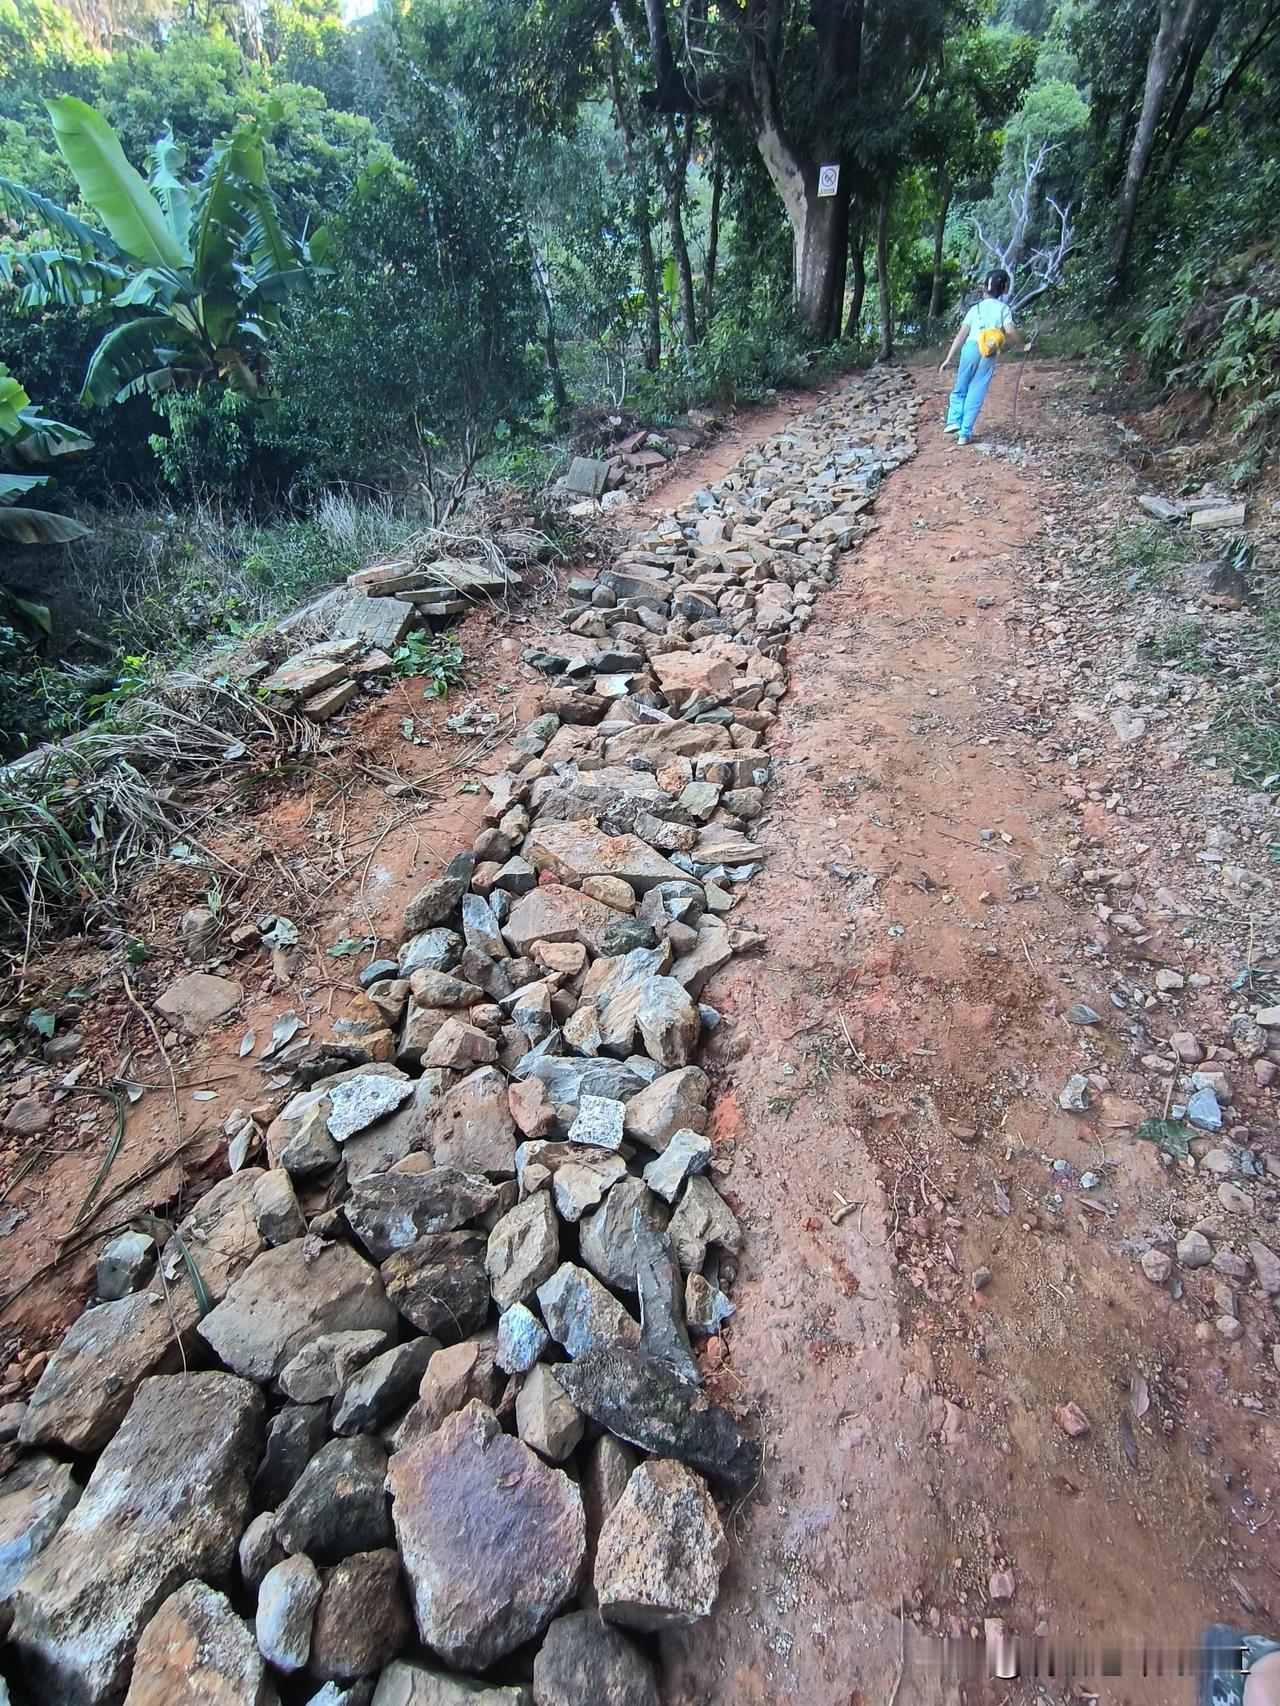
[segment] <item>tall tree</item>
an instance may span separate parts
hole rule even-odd
[[[1156,27],[1147,56],[1141,105],[1131,143],[1111,237],[1109,259],[1112,294],[1118,294],[1124,286],[1140,192],[1149,166],[1162,113],[1181,58],[1191,39],[1204,0],[1158,0]]]
[[[826,341],[839,333],[848,255],[852,169],[860,143],[869,134],[871,113],[911,106],[940,53],[946,27],[968,11],[968,0],[811,0],[804,7],[790,0],[644,0],[655,87],[647,98],[656,111],[675,114],[702,111],[733,113],[749,133],[786,213],[792,233],[794,301],[812,337]],[[836,167],[835,182],[823,179],[822,167]]]

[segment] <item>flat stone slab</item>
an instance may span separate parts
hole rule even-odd
[[[304,1237],[263,1252],[231,1286],[224,1300],[200,1322],[198,1331],[217,1357],[236,1373],[261,1382],[273,1381],[297,1352],[320,1334],[368,1329],[391,1334],[396,1326],[396,1311],[386,1295],[378,1270],[348,1245]]]
[[[347,675],[346,662],[333,658],[299,656],[287,660],[260,683],[260,692],[285,696],[295,700],[308,698],[336,684]]]
[[[603,495],[610,472],[610,462],[601,459],[576,456],[571,461],[565,479],[566,489],[575,495],[597,499]]]
[[[171,985],[156,1000],[155,1009],[165,1018],[189,1032],[198,1035],[224,1022],[240,1007],[244,999],[243,986],[237,981],[199,972],[192,972]]]
[[[337,638],[356,638],[388,651],[394,651],[417,620],[412,610],[390,599],[369,597],[361,591],[350,597],[339,614],[333,630]]]
[[[537,871],[548,870],[566,882],[579,883],[589,877],[613,876],[625,881],[639,894],[663,882],[684,880],[688,875],[633,834],[610,836],[586,822],[550,822],[536,824],[527,837],[521,854]]]

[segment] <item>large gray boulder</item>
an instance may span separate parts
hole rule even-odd
[[[264,1251],[232,1285],[223,1301],[200,1322],[198,1332],[220,1360],[236,1373],[263,1383],[274,1380],[297,1352],[322,1334],[366,1329],[391,1333],[396,1326],[396,1311],[386,1295],[377,1270],[348,1245],[307,1237]]]
[[[75,1509],[19,1582],[13,1597],[13,1642],[33,1699],[47,1706],[103,1706],[123,1693],[134,1645],[145,1624],[169,1594],[195,1576],[215,1585],[229,1577],[249,1509],[250,1482],[260,1454],[263,1397],[254,1385],[228,1374],[211,1372],[151,1378],[142,1384],[119,1432],[104,1451]]]

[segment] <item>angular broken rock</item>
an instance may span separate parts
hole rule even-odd
[[[689,1333],[702,1337],[718,1334],[722,1325],[735,1311],[735,1307],[729,1298],[700,1273],[690,1273],[687,1279],[685,1290],[685,1321]]]
[[[440,877],[427,883],[409,903],[404,914],[405,928],[411,934],[418,934],[440,925],[458,908],[474,871],[475,859],[474,854],[464,853],[451,860]]]
[[[717,1510],[706,1484],[681,1463],[667,1458],[644,1463],[635,1470],[622,1497],[604,1522],[595,1561],[594,1582],[603,1618],[648,1632],[685,1626],[711,1614],[729,1549]]]
[[[523,1303],[517,1303],[503,1313],[499,1322],[495,1358],[498,1367],[508,1373],[525,1373],[536,1364],[549,1344],[550,1336],[541,1322]]]
[[[189,1341],[195,1325],[195,1310],[183,1313],[181,1303],[175,1301],[180,1326],[177,1336],[162,1294],[146,1291],[84,1311],[72,1325],[46,1365],[25,1413],[17,1438],[24,1445],[58,1445],[80,1454],[96,1451],[106,1443],[125,1414],[141,1382],[150,1375],[166,1373],[181,1367],[184,1340]]]
[[[312,1631],[309,1671],[318,1678],[343,1682],[376,1674],[409,1643],[413,1624],[401,1580],[399,1556],[393,1546],[352,1555],[326,1573]]]
[[[583,1437],[584,1419],[555,1378],[555,1371],[549,1364],[539,1363],[530,1371],[516,1399],[516,1422],[518,1436],[541,1456],[553,1462],[564,1462]]]
[[[486,1255],[486,1266],[494,1300],[501,1313],[526,1300],[554,1273],[559,1262],[559,1229],[554,1209],[548,1193],[540,1191],[527,1197],[497,1222],[489,1236]]]
[[[328,1132],[335,1142],[343,1143],[396,1110],[414,1094],[415,1082],[406,1075],[363,1075],[348,1078],[326,1090],[328,1110],[326,1121]]]
[[[714,1244],[732,1252],[740,1251],[742,1239],[741,1227],[713,1185],[704,1177],[696,1176],[689,1179],[668,1229],[681,1267],[686,1273],[700,1271],[705,1264],[708,1247]]]
[[[1274,1297],[1280,1295],[1280,1256],[1259,1240],[1253,1240],[1248,1247],[1249,1257],[1260,1288],[1267,1297]]]
[[[164,1599],[138,1639],[125,1706],[275,1706],[276,1696],[253,1638],[246,1624],[233,1610],[226,1596],[200,1581],[191,1580]]]
[[[193,1035],[200,1035],[227,1020],[242,1004],[244,997],[243,985],[235,981],[200,972],[192,972],[176,981],[156,999],[155,1008],[162,1016]]]
[[[653,1665],[640,1648],[591,1609],[557,1618],[550,1626],[534,1662],[534,1699],[537,1706],[659,1706],[659,1692]]]
[[[554,1339],[565,1348],[571,1358],[577,1358],[598,1347],[636,1346],[640,1338],[639,1324],[613,1295],[585,1268],[566,1262],[538,1288],[537,1295],[545,1322]]]
[[[143,1382],[118,1433],[105,1448],[75,1509],[20,1580],[13,1597],[13,1641],[23,1672],[41,1706],[98,1706],[121,1696],[139,1633],[174,1586],[197,1576],[214,1583],[228,1579],[249,1508],[249,1478],[259,1458],[263,1396],[252,1384],[222,1372],[163,1376]]]
[[[692,1353],[684,1316],[684,1290],[669,1236],[637,1212],[634,1244],[636,1263],[636,1286],[639,1295],[642,1345],[646,1352],[666,1363],[679,1377],[696,1386],[700,1381],[700,1371]]]
[[[668,1203],[673,1203],[690,1177],[705,1170],[713,1156],[713,1145],[705,1136],[690,1129],[682,1129],[673,1133],[661,1154],[644,1168],[643,1177],[647,1186]]]
[[[306,1225],[289,1172],[283,1167],[253,1171],[252,1208],[259,1232],[268,1245],[276,1246],[305,1235]]]
[[[548,871],[566,883],[576,884],[589,877],[617,877],[628,883],[634,892],[642,894],[659,883],[679,879],[685,874],[636,836],[628,834],[609,836],[589,823],[548,821],[535,824],[524,842],[523,855],[537,871]]]
[[[304,1553],[285,1558],[268,1572],[259,1586],[255,1622],[255,1633],[260,1652],[274,1667],[288,1674],[304,1669],[310,1656],[313,1618],[321,1591],[321,1580],[314,1563]]]
[[[318,1403],[309,1405],[285,1405],[271,1420],[267,1429],[266,1444],[253,1485],[255,1505],[273,1512],[293,1487],[306,1465],[329,1436],[326,1405]]]
[[[475,1399],[486,1405],[496,1403],[502,1384],[496,1365],[496,1334],[487,1332],[476,1337],[439,1350],[433,1355],[420,1385],[419,1400],[408,1413],[395,1436],[395,1449],[404,1450],[437,1430],[447,1418]]]
[[[333,1432],[340,1436],[375,1431],[413,1400],[432,1355],[440,1347],[437,1339],[423,1335],[375,1356],[349,1380],[334,1406],[332,1420]]]
[[[624,1104],[612,1098],[584,1095],[579,1100],[578,1112],[568,1131],[568,1142],[614,1151],[620,1148],[623,1140]]]
[[[349,1225],[374,1259],[381,1261],[425,1235],[459,1229],[489,1210],[496,1200],[496,1188],[482,1175],[462,1172],[453,1167],[432,1166],[426,1156],[411,1155],[382,1174],[372,1175],[354,1184],[343,1207]]]
[[[599,1208],[582,1216],[579,1235],[581,1259],[607,1286],[633,1293],[637,1291],[636,1225],[663,1230],[669,1217],[665,1206],[657,1200],[641,1179],[628,1175],[612,1187]]]
[[[485,1265],[487,1237],[481,1232],[459,1231],[428,1235],[392,1255],[381,1267],[387,1295],[397,1309],[418,1329],[450,1344],[481,1328],[489,1315],[490,1288]]]
[[[705,1072],[696,1066],[689,1066],[663,1075],[627,1100],[625,1132],[654,1149],[663,1150],[674,1134],[685,1128],[701,1133],[707,1122],[706,1101],[709,1090],[709,1081]]]
[[[277,1513],[277,1536],[288,1553],[304,1553],[319,1563],[335,1563],[355,1552],[372,1550],[391,1543],[391,1529],[385,1490],[387,1454],[380,1442],[367,1434],[330,1441],[311,1459]]]
[[[645,986],[636,1010],[637,1023],[649,1056],[667,1069],[677,1069],[685,1066],[696,1049],[701,1029],[701,1020],[696,1004],[685,988],[674,977],[652,977]]]
[[[386,1295],[378,1271],[348,1245],[305,1237],[263,1252],[232,1285],[223,1301],[199,1323],[199,1333],[218,1358],[235,1372],[264,1383],[275,1379],[299,1349],[323,1333],[366,1329],[390,1334],[396,1325],[396,1310]]]
[[[637,1026],[639,1009],[648,985],[667,970],[670,962],[670,949],[664,944],[658,947],[635,947],[612,958],[600,958],[592,967],[583,983],[583,1002],[574,1020],[581,1019],[584,1013],[592,1018],[598,1040],[596,1047],[609,1053],[625,1055],[631,1051]],[[567,1028],[566,1039],[572,1041]],[[593,1052],[583,1047],[581,1052]]]
[[[252,1592],[256,1592],[270,1570],[286,1556],[276,1536],[276,1516],[274,1510],[265,1510],[252,1520],[241,1537],[237,1551],[241,1581]]]
[[[98,1297],[103,1301],[117,1301],[140,1289],[150,1276],[156,1262],[156,1244],[153,1238],[139,1231],[127,1231],[107,1242],[99,1255],[96,1268],[96,1288]]]
[[[579,1409],[616,1436],[652,1454],[679,1458],[736,1495],[744,1495],[756,1484],[761,1468],[760,1447],[744,1435],[728,1410],[684,1381],[664,1362],[641,1350],[607,1347],[586,1351],[569,1364],[558,1366],[558,1379]]]
[[[40,1452],[21,1458],[12,1470],[0,1477],[0,1607],[10,1595],[21,1576],[54,1534],[80,1497],[80,1489],[69,1467]]]
[[[614,909],[562,884],[536,887],[517,901],[502,928],[503,937],[517,954],[527,954],[539,940],[554,942],[580,942],[597,953],[601,952],[605,933],[618,916]]]
[[[296,1403],[309,1404],[334,1397],[354,1374],[386,1345],[387,1337],[384,1332],[365,1329],[320,1335],[295,1354],[281,1371],[278,1382],[281,1392]]]
[[[435,1162],[468,1172],[502,1178],[514,1175],[515,1132],[508,1101],[506,1079],[493,1066],[483,1066],[446,1092],[437,1106],[432,1126],[432,1145]]]
[[[389,1473],[396,1530],[421,1638],[451,1666],[480,1671],[538,1634],[575,1589],[585,1557],[585,1530],[581,1494],[568,1476],[542,1462],[525,1444],[503,1433],[493,1412],[474,1400],[427,1439],[392,1456]]]
[[[484,1686],[472,1680],[431,1669],[414,1661],[396,1660],[381,1672],[370,1706],[530,1706],[527,1688],[514,1686]],[[331,1706],[317,1696],[310,1706]]]

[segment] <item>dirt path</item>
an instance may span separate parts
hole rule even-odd
[[[735,961],[708,992],[725,1012],[715,1133],[727,1155],[727,1190],[751,1230],[724,1383],[758,1414],[767,1445],[764,1489],[737,1517],[738,1546],[714,1624],[691,1633],[673,1653],[672,1701],[885,1706],[900,1671],[899,1605],[928,1630],[965,1636],[1000,1614],[1017,1633],[1179,1645],[1216,1619],[1243,1616],[1225,1564],[1233,1470],[1249,1463],[1248,1425],[1163,1295],[1138,1276],[1128,1230],[1163,1181],[1151,1146],[1107,1143],[1107,1125],[1143,1115],[1108,1095],[1102,1122],[1059,1111],[1057,1093],[1082,1064],[1080,1036],[1061,1016],[1075,1000],[1109,1012],[1103,927],[1057,888],[1056,865],[1070,825],[1010,684],[1021,664],[1007,610],[1020,593],[1014,560],[1038,536],[1052,481],[998,456],[963,455],[941,435],[932,405],[922,415],[921,454],[891,480],[876,509],[880,525],[789,653],[792,684],[774,751],[780,778],[766,835],[771,857],[746,906],[770,935],[767,962]],[[960,1695],[927,1667],[938,1651],[921,1642],[897,1701],[1092,1699],[1013,1683]],[[1072,381],[1044,367],[1022,392],[1023,432],[1043,431]],[[1096,1684],[1104,1700],[1191,1703],[1192,1683]],[[1093,1420],[1087,1438],[1067,1438],[1053,1412],[1072,1400]],[[1110,1160],[1096,1214],[1074,1181]],[[994,440],[1009,441],[1009,389],[988,406]],[[1151,1409],[1131,1421],[1133,1376],[1146,1380]],[[1013,1598],[996,1603],[990,1577],[1008,1570]]]
[[[1136,1257],[1178,1218],[1169,1172],[1131,1130],[1152,1109],[1112,996],[1150,990],[1156,947],[1124,953],[1061,862],[1107,836],[1108,790],[1072,781],[1077,726],[1026,684],[1052,672],[1062,625],[1046,597],[1046,515],[1088,511],[1097,493],[1055,471],[1057,451],[1089,436],[1082,375],[1038,364],[1023,387],[1017,444],[1009,420],[1011,373],[987,405],[992,454],[962,454],[940,435],[935,397],[921,413],[921,452],[880,493],[876,533],[851,555],[809,629],[789,644],[790,690],[771,743],[779,772],[763,834],[771,855],[741,910],[768,933],[768,956],[735,960],[705,992],[727,1019],[712,1039],[718,1179],[749,1231],[716,1390],[749,1411],[767,1444],[763,1484],[735,1515],[733,1556],[715,1618],[667,1645],[669,1706],[909,1706],[1092,1700],[1069,1685],[946,1681],[934,1632],[963,1641],[999,1615],[1016,1634],[1180,1645],[1216,1619],[1275,1629],[1277,1552],[1268,1507],[1280,1462],[1270,1344],[1255,1321],[1239,1346],[1214,1340],[1206,1279],[1195,1311],[1142,1278]],[[228,817],[236,857],[278,884],[237,891],[248,915],[308,904],[302,966],[279,987],[259,957],[243,964],[245,1015],[220,1036],[174,1052],[183,1123],[170,1116],[163,1074],[131,1123],[117,1177],[200,1131],[208,1141],[147,1187],[157,1202],[220,1171],[227,1112],[261,1097],[261,1074],[237,1052],[246,1025],[262,1035],[293,1007],[321,1031],[359,1000],[351,964],[330,951],[346,935],[394,943],[405,899],[476,827],[480,802],[440,706],[412,704],[398,687],[262,813]],[[81,1136],[51,1170],[24,1183],[8,1281],[44,1276],[5,1323],[27,1346],[15,1386],[29,1386],[35,1351],[82,1303],[93,1250],[48,1271],[100,1153]],[[514,616],[477,612],[462,628],[478,696],[518,723],[533,712],[542,688],[519,654],[556,626],[551,588]],[[717,478],[788,417],[784,398],[676,472],[637,512],[638,525]],[[1190,1682],[1096,1684],[1100,1701],[1193,1706]],[[90,1039],[97,1071],[109,1076],[133,1014],[119,995]],[[1058,1109],[1058,1092],[1075,1071],[1100,1075],[1087,1119]],[[155,941],[202,892],[199,871],[178,891],[170,869]],[[174,969],[170,953],[134,978],[148,1002]],[[1054,1417],[1070,1401],[1091,1419],[1089,1434],[1070,1439]],[[1064,1019],[1078,1001],[1105,1017],[1085,1034]],[[418,719],[418,744],[405,744],[405,710]]]

